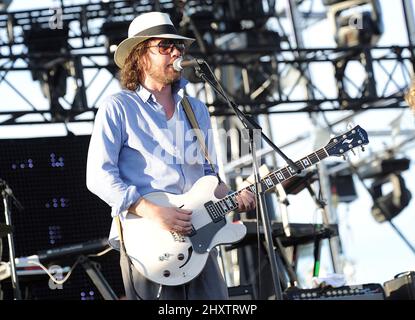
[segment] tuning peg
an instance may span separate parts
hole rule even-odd
[[[365,149],[363,145],[362,144],[361,149],[364,153]]]
[[[342,156],[344,160],[347,160],[347,158],[345,154],[342,155]]]
[[[355,149],[351,149],[351,153],[352,151],[353,155],[356,155],[355,151],[353,150]]]

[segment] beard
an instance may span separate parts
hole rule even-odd
[[[147,73],[151,77],[158,82],[163,84],[164,85],[168,85],[172,84],[180,79],[181,74],[180,72],[173,69],[172,65],[168,65],[163,69],[158,66],[152,65],[151,65]]]

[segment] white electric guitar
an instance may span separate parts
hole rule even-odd
[[[179,195],[161,192],[148,194],[144,197],[160,206],[184,208],[192,211],[192,222],[193,230],[191,234],[187,236],[165,230],[151,220],[128,213],[123,227],[126,250],[137,270],[148,279],[159,284],[172,286],[184,284],[195,278],[203,269],[207,260],[210,250],[221,244],[228,244],[240,241],[246,235],[246,227],[241,223],[229,223],[225,218],[226,214],[238,208],[235,198],[241,190],[231,194],[222,199],[218,199],[213,195],[218,183],[217,176],[206,176],[199,179],[187,193]],[[326,146],[295,162],[300,168],[305,169],[317,163],[328,156],[341,156],[346,152],[358,146],[362,146],[368,143],[367,132],[357,125],[355,128],[340,136],[331,139]],[[288,166],[269,174],[261,180],[265,190],[272,189],[278,184],[297,174]],[[255,186],[251,185],[244,189],[254,192]]]

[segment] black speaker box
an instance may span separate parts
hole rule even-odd
[[[395,278],[384,283],[384,287],[387,300],[415,300],[415,271],[409,271],[405,272],[396,275]]]

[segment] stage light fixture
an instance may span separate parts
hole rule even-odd
[[[409,169],[410,165],[410,159],[406,158],[396,158],[391,154],[389,159],[378,159],[371,161],[367,164],[362,166],[357,170],[361,179],[373,179],[369,190],[373,200],[373,205],[371,209],[371,213],[377,222],[391,221],[395,217],[408,205],[412,197],[411,193],[406,187],[402,172]],[[390,191],[387,193],[384,191]]]
[[[101,33],[106,36],[105,45],[107,52],[111,55],[113,55],[119,43],[128,37],[128,28],[131,22],[132,21],[106,21],[101,28]]]
[[[343,47],[347,46],[349,47],[361,45],[375,45],[383,32],[383,28],[376,22],[372,18],[370,12],[367,11],[363,12],[339,17],[338,21],[337,29],[335,37],[336,42],[338,46]]]
[[[333,1],[323,1],[328,8],[328,16],[334,25],[335,33],[334,39],[339,47],[349,47],[361,45],[375,45],[378,41],[384,30],[381,8],[378,0],[360,0]]]
[[[353,175],[350,169],[346,168],[337,172],[329,177],[331,193],[336,196],[337,202],[346,203],[350,203],[357,199],[358,197],[353,178]],[[336,162],[327,166],[330,167],[335,166],[339,164],[339,162]]]
[[[115,76],[118,72],[118,68],[115,64],[114,59],[114,54],[118,46],[124,39],[128,37],[128,31],[129,25],[131,21],[106,21],[101,28],[101,33],[106,36],[105,42],[105,46],[108,57],[108,65],[107,69]]]
[[[369,163],[358,168],[358,171],[362,179],[381,178],[393,173],[400,172],[404,171],[409,169],[410,163],[410,159],[406,158],[390,158],[388,159],[376,159],[370,162]]]
[[[381,223],[385,221],[391,220],[399,214],[409,203],[412,197],[411,192],[406,187],[403,177],[399,173],[394,173],[375,180],[371,187],[372,194],[374,197],[374,204],[371,210],[372,215],[377,222]],[[385,185],[390,183],[392,186],[392,191],[385,195],[383,194],[382,189]]]
[[[12,0],[0,0],[0,11],[6,11],[10,4],[11,4]]]
[[[48,99],[53,122],[64,119],[66,112],[59,100],[66,95],[67,87],[67,79],[71,74],[71,65],[67,56],[69,51],[68,44],[68,26],[61,29],[53,29],[33,24],[29,30],[25,30],[24,34],[25,44],[27,45],[29,57],[29,64],[31,67],[32,79],[40,82],[43,95]]]
[[[222,15],[222,21],[225,25],[225,29],[229,32],[239,32],[248,29],[256,29],[254,30],[264,29],[268,19],[275,14],[275,0],[266,0],[262,1],[252,0],[230,0],[226,1],[215,1],[216,9],[221,11]]]

